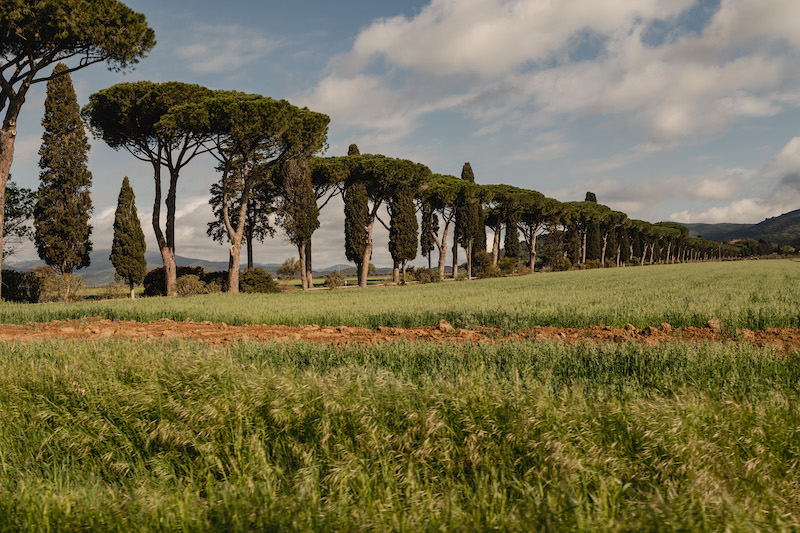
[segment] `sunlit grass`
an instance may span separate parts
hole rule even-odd
[[[186,342],[105,342],[0,344],[0,531],[41,530],[151,531],[200,530],[421,530],[688,531],[749,531],[798,529],[800,443],[800,358],[753,347],[669,344],[654,348],[635,344],[597,346],[548,343],[505,343],[498,345],[397,344],[340,348],[301,344],[290,345],[237,343],[224,348]]]
[[[459,328],[479,325],[515,328],[543,325],[570,327],[603,324],[621,326],[630,323],[638,327],[668,322],[674,326],[702,326],[711,318],[718,317],[731,329],[800,326],[800,262],[785,260],[670,265],[539,274],[509,278],[395,287],[379,287],[362,290],[315,291],[265,295],[221,294],[178,299],[152,298],[129,301],[100,301],[65,304],[26,305],[5,303],[0,306],[0,321],[17,323],[95,316],[117,319],[151,321],[161,318],[207,320],[232,324],[260,323],[293,325],[302,324],[341,325],[370,327],[387,326],[404,327],[436,324],[442,318]]]

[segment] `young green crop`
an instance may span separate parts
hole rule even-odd
[[[403,327],[434,325],[442,318],[457,327],[492,326],[507,328],[521,328],[539,325],[574,327],[604,324],[621,327],[629,323],[639,327],[667,322],[676,327],[702,326],[713,317],[721,318],[728,329],[800,326],[800,262],[787,260],[670,265],[563,272],[507,278],[399,287],[300,292],[264,295],[237,295],[219,294],[180,299],[152,298],[135,301],[96,301],[68,304],[23,305],[7,303],[0,305],[0,322],[20,323],[95,316],[125,320],[153,321],[159,318],[205,320],[235,324],[260,323],[293,325],[310,324],[372,327],[385,326]]]
[[[104,341],[97,343],[54,343],[0,344],[0,531],[40,530],[227,531],[270,530],[556,530],[560,531],[711,530],[791,530],[800,527],[796,510],[800,456],[799,357],[777,357],[773,350],[731,345],[568,345],[552,343],[503,343],[496,345],[393,344],[339,348],[301,344],[290,345],[237,343],[225,348],[185,342]]]

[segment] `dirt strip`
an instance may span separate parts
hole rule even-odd
[[[217,344],[240,340],[289,342],[304,341],[336,345],[389,342],[402,339],[411,341],[418,340],[438,342],[494,342],[502,340],[553,340],[571,343],[582,342],[616,342],[637,341],[653,345],[668,342],[743,342],[759,346],[770,345],[787,351],[800,348],[800,328],[771,328],[757,331],[739,330],[734,333],[724,331],[718,322],[711,321],[707,327],[674,328],[665,323],[657,327],[649,326],[641,331],[630,324],[624,328],[597,326],[582,328],[562,328],[539,326],[509,332],[491,328],[457,329],[442,320],[437,326],[406,328],[381,327],[374,329],[339,326],[307,325],[303,326],[257,325],[230,326],[224,323],[160,320],[148,323],[131,321],[118,321],[95,317],[82,319],[20,325],[0,324],[0,343],[36,339],[90,340],[98,339],[125,338],[148,340],[179,338],[196,340]]]

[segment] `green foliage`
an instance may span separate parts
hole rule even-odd
[[[418,224],[414,202],[414,190],[410,188],[402,188],[395,196],[391,204],[391,215],[389,235],[389,250],[393,260],[399,263],[413,260],[417,253],[417,246]]]
[[[131,66],[155,45],[154,32],[147,26],[144,16],[131,10],[121,2],[110,0],[98,1],[80,0],[40,0],[32,3],[26,0],[5,0],[0,11],[0,58],[22,57],[28,59],[27,68],[35,67],[39,69],[53,63],[77,56],[83,66],[102,61],[108,62],[110,67],[117,70]]]
[[[309,166],[305,159],[291,158],[282,164],[280,173],[282,178],[281,197],[278,212],[278,222],[284,229],[290,242],[299,248],[304,247],[311,239],[314,231],[320,227],[319,211],[311,177]]]
[[[3,227],[3,257],[12,256],[16,251],[17,247],[27,240],[33,237],[33,230],[29,223],[32,218],[37,196],[36,192],[29,189],[18,187],[13,181],[9,181],[6,186],[5,195],[4,214],[2,223]]]
[[[339,288],[345,285],[345,278],[338,272],[332,272],[326,276],[324,284],[325,287],[331,290]]]
[[[40,291],[37,282],[37,278],[30,272],[23,272],[3,269],[2,274],[2,296],[4,301],[14,302],[35,303],[39,300]]]
[[[432,269],[424,267],[414,269],[414,280],[421,284],[433,283],[437,283],[441,281],[437,270]]]
[[[89,220],[92,209],[90,191],[92,176],[87,166],[89,146],[81,119],[74,89],[66,65],[60,63],[54,68],[53,78],[48,83],[43,122],[44,132],[40,149],[40,184],[37,201],[34,210],[35,243],[39,257],[61,274],[71,274],[73,270],[89,266],[92,244],[89,239],[92,231]]]
[[[344,191],[345,238],[345,253],[348,260],[360,265],[362,261],[366,246],[367,234],[366,228],[369,222],[369,216],[368,201],[365,184],[355,181],[348,184]]]
[[[473,263],[472,272],[474,276],[480,279],[498,277],[501,275],[501,271],[499,267],[493,264],[491,254],[484,251],[479,251],[477,250],[473,252]]]
[[[125,281],[130,288],[143,282],[147,265],[145,257],[146,246],[144,236],[135,203],[135,197],[127,176],[123,180],[119,196],[114,222],[114,234],[110,258],[118,278]]]
[[[299,275],[301,271],[301,267],[299,262],[296,258],[292,257],[286,259],[277,270],[276,273],[281,280],[290,280],[295,278]]]
[[[516,270],[518,265],[518,260],[514,257],[510,256],[506,256],[498,261],[498,266],[502,274],[507,275],[513,274]]]
[[[208,287],[205,282],[202,281],[198,275],[192,274],[186,274],[177,278],[176,288],[179,296],[194,296],[208,293]]]
[[[407,530],[412,531],[647,531],[655,529],[682,531],[791,531],[800,528],[795,506],[800,496],[793,459],[800,455],[797,379],[800,361],[796,354],[780,357],[770,349],[713,344],[609,345],[520,342],[456,346],[423,343],[341,346],[236,343],[224,348],[203,343],[111,340],[81,343],[0,344],[0,517],[0,531],[40,530],[45,523],[54,531],[136,531],[140,530],[303,531]],[[336,298],[352,291],[320,292],[320,298]]]
[[[145,276],[143,282],[145,296],[161,296],[166,295],[166,276],[164,267],[159,267],[149,271]],[[203,276],[204,272],[202,267],[192,267],[178,266],[176,269],[176,278],[186,275],[190,275]]]
[[[267,271],[259,267],[242,270],[239,277],[240,291],[244,293],[277,293],[281,292],[280,286],[271,276]]]

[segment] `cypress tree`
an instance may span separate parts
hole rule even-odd
[[[504,257],[509,257],[518,260],[520,253],[520,244],[518,230],[518,217],[516,212],[512,211],[506,221],[506,229],[504,243]]]
[[[61,274],[71,274],[73,270],[89,266],[92,244],[89,239],[92,231],[89,221],[92,205],[90,196],[91,174],[87,166],[89,146],[80,117],[76,96],[66,64],[60,63],[54,68],[53,77],[48,81],[44,117],[42,121],[45,131],[39,152],[40,180],[39,196],[34,212],[35,242],[39,257]]]
[[[587,226],[586,247],[587,245],[586,254],[586,260],[600,260],[602,249],[602,241],[600,228],[598,222],[592,219]]]
[[[479,198],[476,197],[474,188],[466,187],[458,203],[456,218],[456,230],[457,240],[466,251],[467,258],[468,279],[472,273],[472,264],[473,250],[480,250],[481,241],[485,252],[486,244],[483,211]],[[476,183],[470,163],[466,162],[463,166],[461,178],[472,184]]]
[[[422,222],[420,236],[420,247],[422,256],[428,258],[428,268],[431,269],[432,253],[435,245],[433,237],[434,232],[438,234],[438,218],[433,212],[433,207],[430,201],[423,199],[422,206],[422,215],[421,213]]]
[[[359,285],[361,282],[362,263],[368,235],[366,227],[369,222],[369,210],[367,193],[365,184],[356,178],[349,181],[344,192],[345,238],[345,250],[347,259],[356,264],[359,277]],[[356,156],[361,155],[356,144],[351,144],[348,151],[348,156]]]
[[[118,200],[113,227],[114,231],[110,259],[115,268],[117,277],[125,281],[129,285],[131,299],[135,299],[134,286],[143,282],[146,271],[146,261],[145,256],[146,244],[139,217],[136,209],[134,193],[126,176],[123,181]]]
[[[405,270],[406,262],[416,258],[417,246],[418,225],[414,203],[414,194],[410,188],[405,187],[396,195],[391,205],[391,216],[389,236],[389,250],[394,261],[395,281],[397,281],[397,273],[398,267],[402,262],[403,268],[403,282],[405,282]]]
[[[303,158],[289,158],[282,166],[282,196],[279,209],[279,221],[286,232],[289,239],[297,248],[300,259],[302,290],[312,288],[309,280],[306,257],[307,245],[310,241],[313,233],[320,225],[319,218],[319,211],[316,201],[308,162]]]

